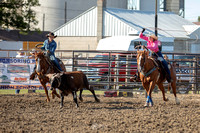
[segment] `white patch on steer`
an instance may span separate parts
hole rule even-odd
[[[73,78],[75,77],[71,76],[72,79],[75,79]]]

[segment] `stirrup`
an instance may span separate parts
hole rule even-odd
[[[136,75],[132,75],[134,76],[129,79],[132,79],[133,81],[137,81],[138,80],[138,76],[135,74]]]

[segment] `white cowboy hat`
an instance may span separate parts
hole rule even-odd
[[[20,53],[24,53],[23,49],[24,51],[23,47],[22,49],[21,47],[17,53],[19,54]]]
[[[30,52],[30,54],[32,54],[36,52],[36,49],[32,49]]]

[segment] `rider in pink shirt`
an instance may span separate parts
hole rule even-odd
[[[168,63],[166,61],[163,57],[161,52],[158,47],[159,45],[160,47],[161,43],[162,42],[158,41],[158,37],[154,35],[152,35],[148,37],[143,35],[144,30],[145,31],[144,27],[142,31],[139,35],[139,36],[142,40],[143,39],[147,41],[147,48],[151,50],[153,53],[153,55],[159,57],[158,60],[160,60],[162,63],[167,73],[167,76],[166,77],[168,82],[170,83],[171,81],[171,76],[170,71],[168,67]]]
[[[149,37],[144,36],[142,32],[139,34],[139,36],[140,38],[146,40],[147,42],[147,48],[156,53],[159,51],[158,45],[159,46],[161,44],[160,41],[159,41],[156,39],[153,38],[158,38],[154,35],[152,35]],[[151,40],[151,36],[152,38],[155,40]]]

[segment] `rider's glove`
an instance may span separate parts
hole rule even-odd
[[[143,28],[142,33],[145,31],[145,28]]]

